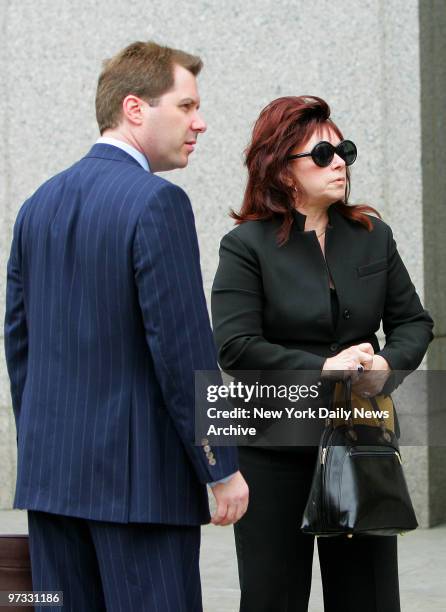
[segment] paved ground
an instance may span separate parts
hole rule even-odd
[[[399,559],[402,612],[446,612],[446,525],[427,530],[420,529],[399,539]],[[205,612],[237,612],[239,595],[232,527],[221,528],[206,526],[203,530],[203,538],[201,559],[204,606]],[[25,533],[27,529],[26,514],[20,511],[0,511],[0,533]],[[323,612],[320,576],[317,559],[315,556],[312,591],[309,612]]]
[[[419,529],[412,533],[399,538],[399,559],[401,600],[402,612],[446,612],[446,525],[428,530]],[[203,529],[202,562],[202,577],[205,612],[238,612],[238,581],[234,550],[232,529],[207,526]],[[317,555],[317,549],[315,545],[315,558],[313,570],[313,581],[309,612],[323,612],[322,591]]]

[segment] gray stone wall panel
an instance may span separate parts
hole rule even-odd
[[[446,4],[441,0],[427,0],[420,3],[420,74],[421,86],[422,153],[424,242],[426,255],[425,283],[429,304],[436,322],[435,332],[437,337],[444,339],[446,335],[446,243],[445,237],[446,227],[446,121]],[[432,352],[430,368],[445,368],[446,359],[436,360]]]

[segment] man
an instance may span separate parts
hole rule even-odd
[[[218,506],[212,522],[223,525],[237,521],[246,511],[249,490],[238,469],[234,449],[212,449],[204,438],[201,446],[194,446],[194,370],[216,370],[215,351],[203,291],[193,213],[185,191],[152,173],[184,167],[206,125],[200,115],[196,77],[202,65],[200,58],[150,42],[132,44],[105,63],[99,79],[96,100],[97,119],[102,136],[83,159],[43,184],[21,209],[16,221],[8,271],[5,345],[18,438],[18,473],[14,507],[28,509],[34,590],[61,590],[64,594],[64,611],[84,612],[101,610],[195,612],[202,610],[198,562],[201,524],[210,521],[205,483],[210,483]]]

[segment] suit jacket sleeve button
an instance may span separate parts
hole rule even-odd
[[[347,309],[346,308],[343,312],[343,318],[345,319],[349,319],[351,316],[351,314],[349,310]]]
[[[338,343],[334,343],[330,345],[330,351],[334,353],[339,349],[339,345]]]
[[[209,463],[211,466],[215,466],[216,464],[216,460],[213,458],[209,460]]]
[[[211,449],[212,448],[208,445],[205,445],[203,448],[203,449],[205,453],[209,453]]]
[[[204,446],[208,445],[209,442],[207,438],[203,438],[201,441],[201,445]]]

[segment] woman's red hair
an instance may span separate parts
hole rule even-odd
[[[278,241],[281,246],[288,240],[293,220],[293,208],[297,189],[299,195],[299,187],[290,169],[290,163],[287,159],[294,149],[308,140],[315,131],[327,126],[342,140],[343,134],[330,118],[330,108],[324,100],[315,96],[290,96],[279,98],[273,101],[262,110],[255,124],[251,142],[245,152],[246,156],[245,164],[248,170],[248,180],[240,213],[231,211],[231,215],[239,224],[249,220],[263,220],[281,216],[283,221],[278,233]],[[348,218],[361,224],[370,232],[373,228],[373,224],[366,211],[381,216],[373,207],[366,205],[348,205],[348,198],[350,191],[350,175],[347,167],[347,180],[344,200],[334,203],[341,214]]]

